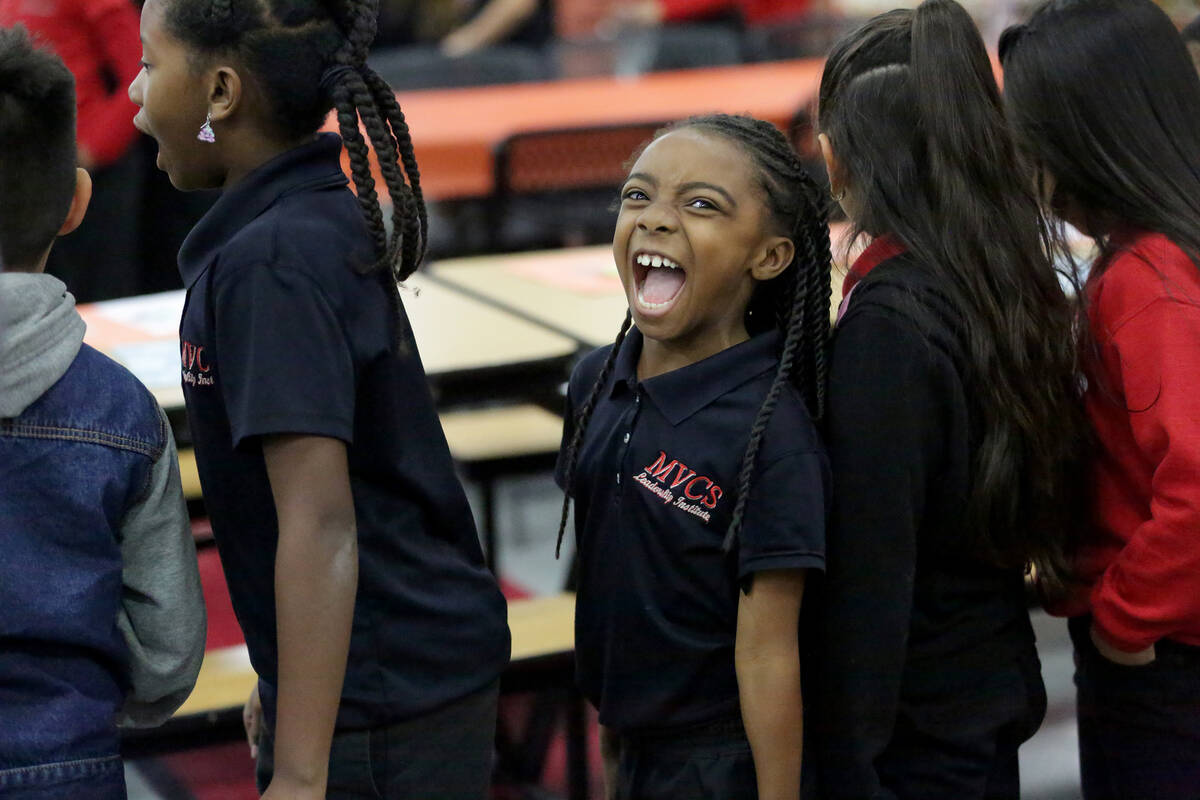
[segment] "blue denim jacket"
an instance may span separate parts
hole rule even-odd
[[[117,722],[159,723],[185,699],[193,684],[203,650],[204,618],[194,553],[179,484],[173,443],[165,418],[151,395],[129,372],[91,348],[75,343],[79,350],[59,379],[15,416],[0,416],[0,723],[0,796],[27,798],[123,798],[125,794]],[[0,368],[10,377],[33,359],[13,360],[0,346]],[[27,385],[1,385],[0,409],[12,413],[12,397]],[[38,351],[39,364],[53,357]]]

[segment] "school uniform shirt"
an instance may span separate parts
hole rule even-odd
[[[579,568],[576,619],[577,678],[582,691],[598,709],[601,723],[621,732],[667,728],[718,719],[739,713],[734,654],[739,589],[762,569],[822,569],[829,474],[824,451],[797,391],[785,388],[763,438],[740,536],[730,554],[721,550],[737,495],[737,479],[752,424],[775,374],[781,339],[776,332],[762,334],[694,364],[640,382],[636,377],[643,339],[635,327],[623,342],[610,377],[602,388],[580,449],[573,486]],[[610,347],[589,354],[574,371],[569,388],[564,445],[572,440],[574,411],[584,403]],[[565,484],[565,460],[560,457],[557,480]]]
[[[359,574],[348,663],[337,721],[339,729],[369,727],[417,716],[491,684],[508,660],[509,646],[505,602],[484,562],[467,500],[456,476],[406,316],[397,321],[382,277],[361,272],[374,262],[373,243],[339,165],[341,138],[328,133],[257,168],[220,198],[187,238],[179,255],[187,295],[181,326],[182,380],[204,496],[236,613],[243,630],[270,720],[274,710],[277,662],[274,590],[278,523],[262,451],[263,436],[302,433],[345,441],[358,534]]]
[[[1200,270],[1179,247],[1161,234],[1126,228],[1111,236],[1112,255],[1094,270],[1086,288],[1091,333],[1096,347],[1089,365],[1086,407],[1096,433],[1098,451],[1094,469],[1095,534],[1083,549],[1081,567],[1088,590],[1054,612],[1073,616],[1090,610],[1099,633],[1121,651],[1139,652],[1164,637],[1200,647]]]
[[[1001,733],[1018,741],[1033,733],[1044,711],[1045,696],[1024,596],[1022,571],[996,568],[973,556],[964,518],[980,424],[965,378],[965,337],[961,315],[938,290],[927,270],[897,242],[884,237],[875,240],[853,265],[845,289],[852,290],[835,331],[831,354],[826,439],[834,480],[827,569],[819,589],[806,598],[806,620],[815,622],[814,671],[805,677],[812,761],[823,798],[924,797],[920,768],[929,775],[958,774],[965,782],[955,797],[983,796],[967,786],[995,753]]]

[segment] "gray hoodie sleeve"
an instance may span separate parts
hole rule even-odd
[[[205,650],[206,617],[197,564],[196,552],[181,486],[176,448],[166,416],[159,410],[167,439],[162,454],[153,465],[147,490],[121,522],[121,549],[123,561],[123,600],[117,623],[131,654],[131,688],[117,722],[124,727],[147,727],[162,724],[183,702],[192,691]]]

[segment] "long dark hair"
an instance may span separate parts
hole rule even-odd
[[[960,317],[957,328],[963,344],[965,387],[979,431],[964,522],[976,554],[997,566],[1016,567],[1032,561],[1051,579],[1069,576],[1069,554],[1081,522],[1083,482],[1076,466],[1087,426],[1078,399],[1072,309],[1059,284],[1048,253],[1048,232],[1029,178],[1005,122],[1000,96],[983,42],[967,12],[952,0],[926,0],[915,10],[899,10],[880,15],[836,43],[826,63],[819,95],[819,128],[830,140],[858,208],[854,234],[890,235],[902,243]]]
[[[752,425],[739,472],[737,497],[723,546],[729,551],[740,532],[761,440],[784,387],[791,382],[800,393],[813,420],[818,421],[824,417],[827,366],[826,353],[829,338],[830,250],[826,208],[819,185],[808,175],[786,137],[770,123],[750,117],[718,114],[690,118],[659,131],[651,141],[680,128],[692,128],[721,137],[740,147],[754,163],[774,228],[793,241],[796,250],[791,263],[776,277],[757,285],[746,310],[746,325],[751,334],[777,327],[784,335],[776,374]],[[565,493],[555,555],[560,551],[567,520],[578,453],[589,421],[603,386],[608,382],[619,349],[632,323],[629,312],[587,397],[575,414],[573,435],[565,455]]]
[[[1000,38],[1000,55],[1005,72],[1005,99],[1010,120],[1025,151],[1056,180],[1054,206],[1076,208],[1088,233],[1098,239],[1105,256],[1111,249],[1105,232],[1117,223],[1161,233],[1181,247],[1200,266],[1200,79],[1183,42],[1167,15],[1150,0],[1052,0],[1039,7],[1026,24],[1009,27]],[[1100,258],[1095,269],[1102,270],[1108,258]]]
[[[375,242],[377,262],[369,266],[378,272],[397,305],[400,301],[395,281],[408,277],[422,260],[427,234],[427,217],[420,184],[420,176],[407,123],[391,87],[366,64],[368,50],[375,37],[379,0],[168,0],[166,24],[171,34],[201,54],[233,54],[249,69],[269,106],[267,121],[274,133],[284,139],[297,139],[318,130],[331,108],[336,109],[341,134],[348,153],[358,201]],[[379,167],[392,201],[392,231],[389,237],[368,160],[368,146],[360,131],[360,120],[378,157]]]

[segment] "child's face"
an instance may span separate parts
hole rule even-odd
[[[168,174],[174,186],[182,191],[220,186],[222,179],[217,156],[220,145],[200,142],[197,135],[206,118],[208,107],[207,89],[203,74],[194,69],[185,46],[167,32],[164,23],[165,9],[164,0],[147,0],[142,11],[140,28],[143,51],[143,67],[129,88],[130,99],[141,108],[134,118],[134,126],[155,139],[159,147],[157,166]]]
[[[658,138],[640,155],[623,187],[613,246],[614,257],[635,323],[647,339],[670,344],[704,357],[748,338],[743,317],[756,283],[751,271],[773,238],[768,235],[768,213],[752,160],[735,143],[696,128],[682,128]]]

